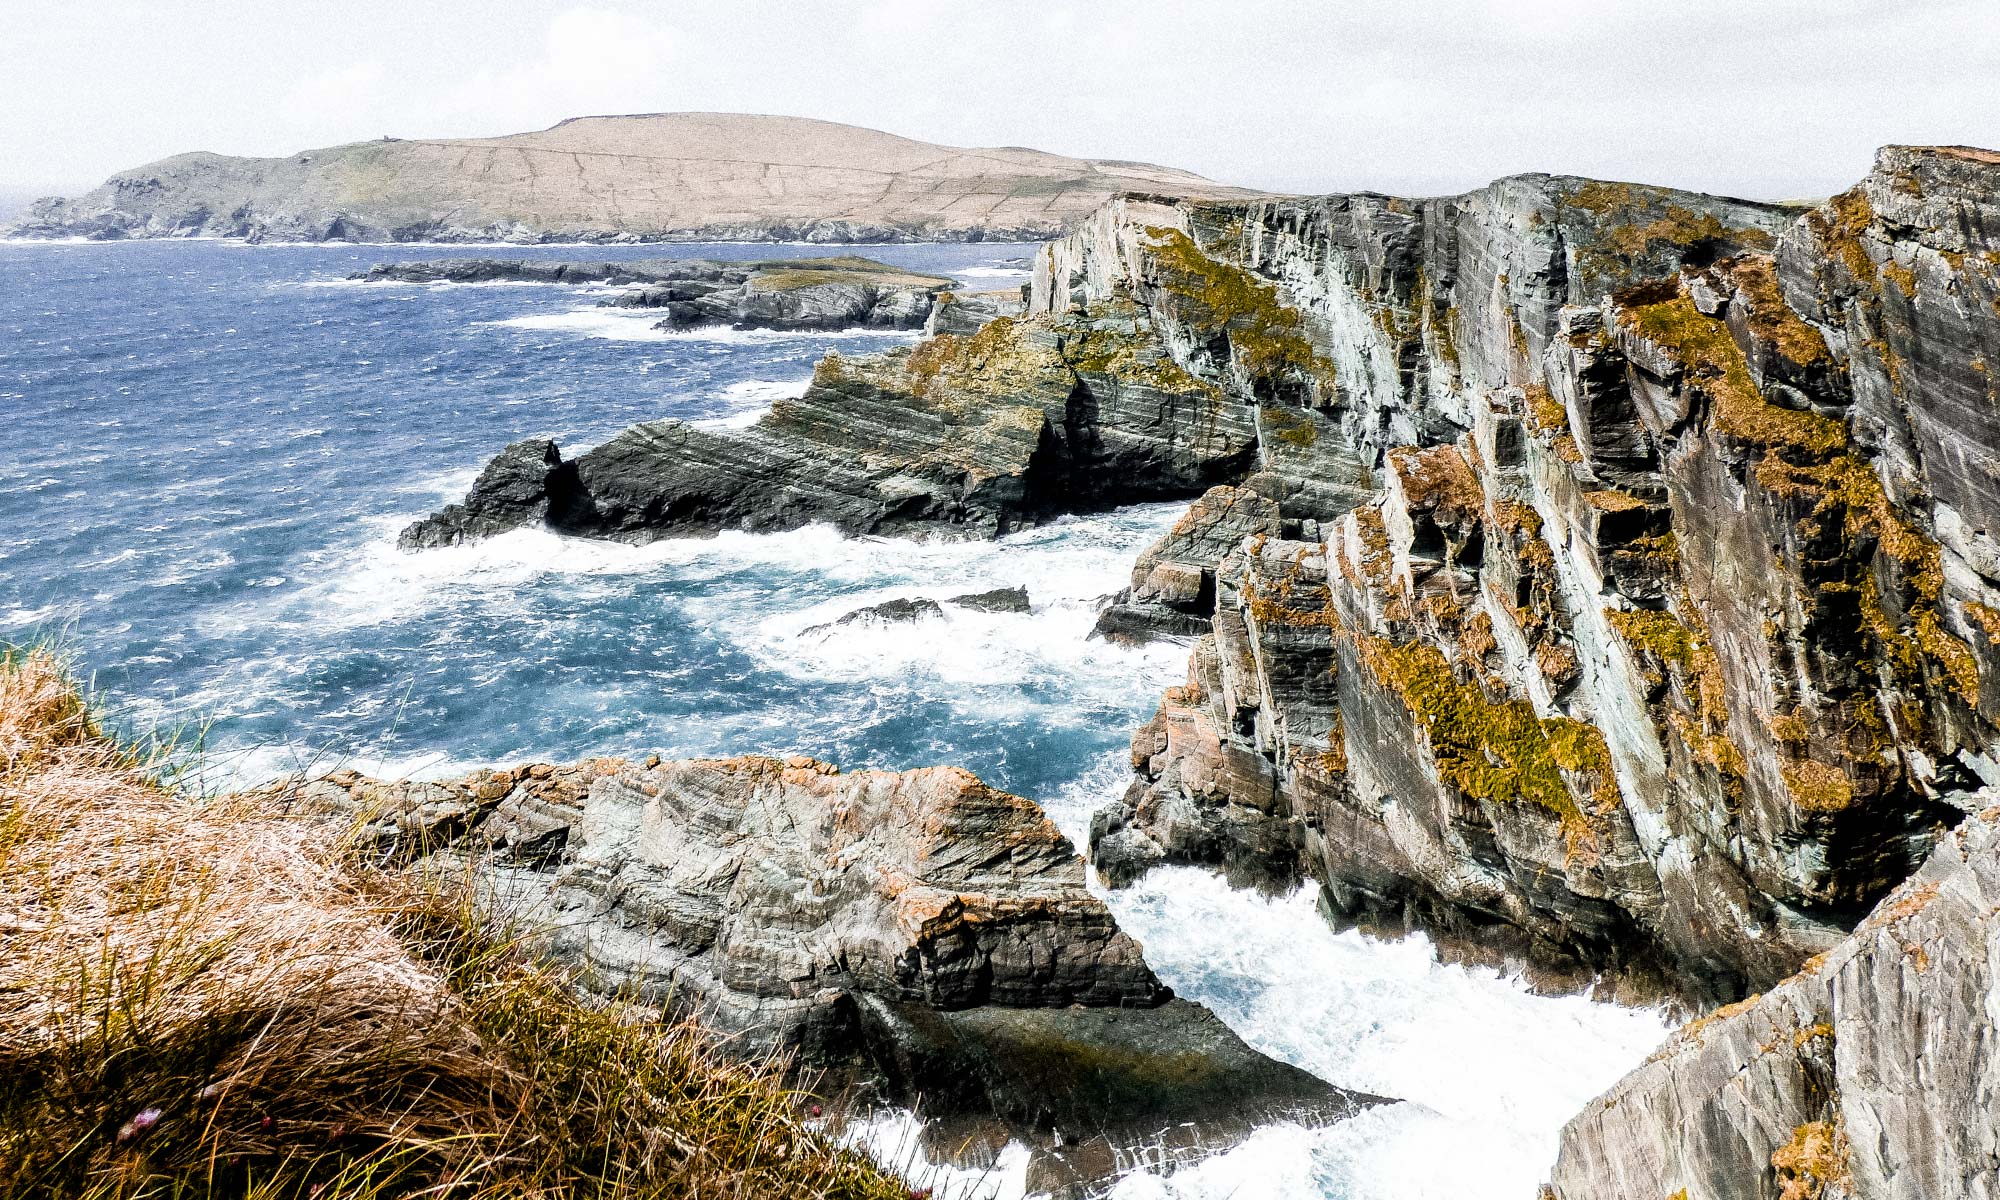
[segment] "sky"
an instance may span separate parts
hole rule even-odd
[[[1269,191],[1445,194],[1524,170],[1572,173],[1773,199],[1826,195],[1860,178],[1879,144],[1938,141],[2000,147],[2000,0],[645,0],[483,0],[476,5],[405,0],[3,0],[0,12],[0,193],[77,193],[121,170],[189,149],[266,156],[382,136],[487,136],[545,127],[571,115],[685,110],[776,113],[843,121],[952,145],[1024,145],[1073,155],[1155,161]]]

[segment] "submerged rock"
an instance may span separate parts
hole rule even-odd
[[[950,597],[947,602],[954,605],[980,611],[996,613],[1026,613],[1032,610],[1028,590],[1024,587],[1002,587],[983,592],[963,594]]]
[[[948,279],[909,272],[864,257],[842,256],[736,262],[662,259],[625,262],[567,262],[542,260],[451,259],[378,265],[350,278],[366,282],[466,283],[516,281],[556,283],[628,285],[624,292],[599,302],[601,306],[658,309],[669,314],[656,327],[669,330],[716,325],[776,330],[828,330],[853,328],[916,329],[925,327],[937,298],[952,284]]]
[[[808,627],[801,632],[808,634],[827,632],[835,627],[855,624],[912,623],[931,618],[943,618],[945,612],[936,601],[926,598],[900,598],[849,612],[832,622]]]
[[[729,1034],[732,1051],[755,1059],[779,1052],[828,1075],[825,1085],[859,1089],[939,1115],[996,1116],[1047,1145],[1097,1144],[1108,1172],[1120,1147],[1150,1143],[1191,1122],[1216,1150],[1264,1119],[1334,1120],[1369,1102],[1252,1050],[1204,1007],[1174,998],[1087,884],[1077,852],[1031,801],[992,789],[961,769],[844,772],[810,759],[751,758],[681,762],[596,760],[571,767],[536,764],[435,783],[375,781],[350,772],[278,785],[304,809],[352,817],[376,852],[403,860],[446,848],[471,858],[501,912],[519,919],[604,992],[696,1015]],[[1095,1161],[1071,1152],[1057,1175]]]

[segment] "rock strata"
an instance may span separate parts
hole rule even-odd
[[[1810,210],[1563,177],[1517,176],[1460,197],[1412,202],[1370,195],[1235,202],[1124,196],[1037,258],[1028,312],[879,357],[826,359],[807,393],[740,434],[643,425],[542,476],[535,446],[510,448],[464,503],[411,528],[406,545],[442,544],[525,523],[622,540],[825,521],[854,533],[994,536],[1067,511],[1216,490],[1146,556],[1099,626],[1106,637],[1197,636],[1188,677],[1134,741],[1134,786],[1096,822],[1099,866],[1116,879],[1160,861],[1206,861],[1279,882],[1312,877],[1332,918],[1436,932],[1461,950],[1514,959],[1572,983],[1597,976],[1705,1001],[1768,985],[1833,944],[1920,861],[1977,787],[1999,780],[1994,706],[2000,559],[1991,537],[2000,463],[1987,361],[2000,353],[1991,154],[1891,147],[1863,185]]]
[[[1205,1008],[1173,998],[1086,883],[1077,852],[1032,802],[989,788],[961,769],[845,773],[809,758],[662,762],[655,758],[484,770],[447,782],[383,782],[349,772],[273,785],[303,809],[355,820],[366,847],[400,861],[443,850],[472,858],[497,904],[549,938],[552,950],[607,992],[693,1014],[734,1035],[729,1044],[747,1057],[776,1053],[935,1114],[992,1114],[1029,1133],[1104,1148],[1100,1169],[1116,1166],[1116,1150],[1188,1121],[1241,1135],[1254,1115],[1330,1121],[1368,1102],[1251,1050]],[[1091,1165],[1072,1153],[1065,1171]]]
[[[1991,1101],[2000,1080],[1991,998],[2000,987],[1995,958],[2000,931],[2000,808],[1986,808],[1938,842],[1924,868],[1880,902],[1853,934],[1771,989],[1689,1023],[1638,1069],[1568,1123],[1546,1200],[1595,1200],[1608,1196],[1685,1197],[1690,1200],[1931,1200],[1942,1197],[1988,1200],[2000,1193],[2000,1113]]]
[[[463,283],[512,281],[624,285],[627,290],[599,302],[601,306],[658,309],[668,314],[656,327],[669,330],[717,325],[784,330],[827,330],[857,328],[912,330],[925,327],[937,298],[952,285],[949,279],[913,273],[865,258],[844,256],[735,262],[661,259],[626,262],[567,262],[540,260],[458,259],[382,264],[350,278],[365,282]]]
[[[2000,351],[2000,243],[1990,241],[2000,165],[1982,151],[1890,148],[1862,186],[1807,211],[1546,175],[1509,179],[1462,197],[1413,202],[1366,196],[1229,203],[1120,199],[1038,261],[1030,313],[1068,311],[1116,298],[1136,303],[1178,364],[1257,404],[1263,475],[1242,482],[1277,505],[1277,520],[1210,558],[1214,603],[1188,675],[1135,740],[1133,789],[1098,817],[1093,854],[1109,879],[1174,859],[1318,880],[1329,916],[1381,926],[1428,928],[1469,952],[1509,956],[1575,982],[1596,976],[1716,1000],[1772,984],[1838,942],[1871,905],[1912,871],[1994,772],[1999,563],[1983,531],[2000,484],[1987,362]],[[1212,585],[1197,575],[1163,544],[1133,583],[1187,597]],[[1291,450],[1357,470],[1280,473]]]
[[[712,430],[670,420],[635,426],[576,459],[552,462],[540,491],[491,487],[485,474],[464,501],[414,525],[402,537],[408,548],[447,545],[538,522],[566,534],[638,542],[731,529],[771,531],[824,522],[849,533],[991,538],[1067,513],[1138,501],[1196,495],[1212,484],[1242,475],[1258,457],[1253,412],[1171,362],[1134,305],[1110,301],[1087,312],[991,320],[970,336],[942,334],[913,347],[865,357],[826,356],[802,398],[780,400],[748,430]],[[510,481],[525,450],[517,444],[487,469]]]

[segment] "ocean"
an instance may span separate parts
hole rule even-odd
[[[468,255],[547,258],[770,257],[848,252],[819,246],[540,247],[266,246],[192,242],[0,244],[0,641],[55,636],[73,646],[122,731],[177,729],[200,739],[210,787],[347,765],[378,774],[447,775],[481,764],[611,755],[807,754],[855,768],[962,764],[994,785],[1035,798],[1079,841],[1093,807],[1122,790],[1129,733],[1184,671],[1185,647],[1122,648],[1087,639],[1097,600],[1123,585],[1132,557],[1173,522],[1181,505],[1146,505],[1062,521],[987,544],[848,539],[826,529],[623,546],[523,530],[468,547],[412,554],[394,545],[400,528],[460,494],[492,452],[525,436],[553,437],[572,455],[634,422],[662,417],[741,424],[804,385],[824,352],[865,353],[912,340],[898,333],[658,332],[648,314],[594,307],[601,291],[564,286],[357,284],[344,277],[382,261]],[[1273,899],[1231,889],[1213,874],[1180,867],[1105,896],[1164,980],[1215,1010],[1252,1044],[1341,1085],[1404,1099],[1327,1130],[1273,1125],[1234,1150],[1172,1175],[1127,1178],[1120,1197],[1520,1200],[1535,1193],[1564,1120],[1642,1059],[1668,1030],[1663,1014],[1541,996],[1496,971],[1441,965],[1423,938],[1387,942],[1326,928],[1306,892]],[[986,289],[1019,283],[1030,247],[987,244],[860,247],[856,252]],[[889,598],[955,594],[1022,584],[1034,611],[994,615],[955,608],[910,626],[828,622]],[[882,1155],[912,1158],[908,1121],[863,1131]],[[1019,1195],[1018,1157],[957,1189]]]

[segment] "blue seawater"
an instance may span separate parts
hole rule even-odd
[[[845,541],[824,530],[630,548],[522,532],[471,548],[412,555],[393,546],[400,527],[459,494],[491,453],[518,437],[553,436],[572,454],[634,422],[661,417],[747,421],[779,394],[796,394],[825,351],[869,352],[912,340],[909,335],[653,331],[654,314],[594,307],[604,290],[532,285],[417,286],[345,283],[346,275],[387,259],[485,254],[542,258],[753,257],[827,253],[822,247],[250,247],[213,241],[0,246],[0,532],[0,637],[65,624],[104,696],[137,727],[204,721],[212,759],[247,777],[336,760],[431,773],[466,764],[601,754],[806,753],[852,766],[966,765],[1001,787],[1046,795],[1127,734],[1173,658],[1084,643],[1091,599],[1118,586],[1132,556],[1173,514],[1161,506],[1066,522],[991,546]],[[945,621],[804,631],[891,595],[946,595],[1026,581],[1039,611],[1025,617],[952,611]],[[987,287],[1015,284],[1025,246],[871,246],[876,257]]]
[[[676,254],[732,258],[828,253],[822,246],[619,247],[244,246],[213,242],[0,245],[0,640],[65,636],[126,730],[201,724],[215,785],[349,763],[376,772],[438,775],[483,764],[615,754],[806,753],[851,767],[958,764],[1043,803],[1073,838],[1125,781],[1128,734],[1185,668],[1182,647],[1129,650],[1087,640],[1096,598],[1122,586],[1134,555],[1178,515],[1174,504],[1072,518],[990,544],[845,539],[823,529],[622,546],[522,530],[469,547],[405,554],[394,545],[400,527],[460,494],[493,451],[523,436],[553,436],[571,453],[657,416],[739,423],[804,384],[822,353],[874,351],[908,339],[894,335],[658,334],[647,314],[596,308],[597,291],[565,287],[352,285],[344,277],[381,261],[454,255],[608,259]],[[1420,937],[1389,944],[1326,928],[1306,891],[1277,901],[1231,890],[1210,873],[1173,868],[1106,897],[1167,982],[1215,1010],[1255,1046],[1343,1085],[1407,1099],[1328,1129],[1270,1126],[1233,1151],[1168,1177],[1137,1173],[1117,1189],[1122,1199],[1474,1200],[1529,1195],[1553,1156],[1560,1123],[1642,1057],[1665,1031],[1659,1014],[1534,996],[1515,978],[1440,964]],[[1031,591],[1032,614],[956,610],[916,625],[827,624],[855,609],[900,596],[944,596],[1019,583]],[[867,247],[860,252],[985,288],[1017,283],[1022,246]],[[908,1161],[910,1125],[891,1119],[864,1138],[890,1161]],[[1003,1172],[972,1174],[971,1191],[1019,1195],[1022,1159]]]

